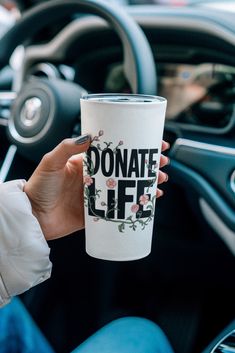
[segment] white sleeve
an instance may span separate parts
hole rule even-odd
[[[0,307],[9,302],[11,297],[24,292],[33,286],[42,282],[50,277],[52,264],[49,259],[50,250],[48,246],[36,217],[32,214],[32,210],[30,202],[27,196],[23,191],[25,181],[21,180],[16,180],[0,184]]]

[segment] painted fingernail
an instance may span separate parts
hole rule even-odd
[[[165,181],[166,183],[169,179],[169,177],[167,173],[165,173]]]
[[[170,143],[169,142],[165,142],[167,143],[167,149],[171,148],[170,147]]]
[[[86,135],[79,136],[79,137],[75,139],[74,143],[77,145],[80,145],[85,143],[90,140],[90,135],[88,134],[84,134]]]
[[[169,157],[166,158],[168,158],[167,163],[167,165],[170,165],[171,161]]]

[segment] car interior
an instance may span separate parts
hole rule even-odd
[[[116,262],[94,259],[85,253],[84,230],[49,243],[53,267],[52,278],[21,295],[21,299],[57,353],[68,352],[108,322],[123,316],[140,316],[154,321],[163,329],[176,353],[230,353],[235,351],[235,144],[235,33],[234,10],[221,1],[212,1],[217,7],[206,6],[206,1],[183,2],[177,6],[171,0],[162,5],[160,1],[123,4],[101,0],[75,0],[23,1],[15,3],[21,14],[0,39],[0,181],[29,177],[44,154],[64,138],[81,135],[79,98],[85,93],[133,93],[162,96],[168,99],[164,137],[171,145],[168,155],[172,163],[163,169],[169,174],[169,181],[163,186],[164,194],[156,203],[152,250],[149,256],[138,261]],[[27,109],[27,104],[32,101],[36,110],[39,103],[41,108],[38,114]]]

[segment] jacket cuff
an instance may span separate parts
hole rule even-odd
[[[39,223],[33,214],[31,204],[27,196],[23,191],[25,180],[16,180],[0,184],[0,306],[4,305],[9,301],[12,296],[20,294],[50,277],[52,265],[49,259],[50,250],[41,229]]]

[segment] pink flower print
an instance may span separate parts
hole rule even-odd
[[[109,178],[106,182],[107,187],[111,189],[115,188],[116,184],[117,185],[116,181],[112,178]]]
[[[93,184],[93,180],[89,175],[85,175],[83,179],[84,180],[84,184],[88,186],[91,186],[89,185]]]
[[[146,158],[145,160],[145,164],[148,164],[148,160]]]
[[[137,213],[139,209],[139,205],[137,204],[133,204],[131,207],[131,212],[136,213]]]
[[[145,194],[144,194],[142,195],[141,195],[139,199],[139,203],[142,205],[146,205],[149,201],[149,196]]]
[[[104,133],[103,129],[102,131],[101,129],[98,134],[100,136],[102,136]]]
[[[121,140],[120,140],[118,145],[120,146],[123,145],[123,141]]]

